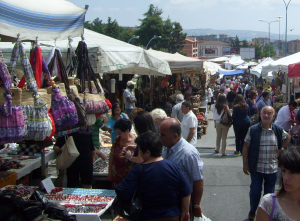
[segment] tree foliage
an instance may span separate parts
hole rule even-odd
[[[266,44],[263,48],[263,57],[269,57],[269,44]],[[270,57],[274,57],[276,56],[276,52],[272,43],[270,45]]]
[[[231,47],[241,48],[240,47],[240,41],[237,35],[236,36],[236,37],[231,40]]]
[[[255,41],[255,59],[259,59],[263,58],[263,48],[262,45],[258,42],[260,41]]]
[[[185,43],[186,33],[182,33],[182,27],[179,22],[172,22],[169,17],[164,21],[161,16],[163,10],[156,7],[151,3],[147,12],[143,14],[144,18],[139,20],[141,23],[135,31],[131,28],[126,28],[119,26],[116,20],[112,20],[109,16],[106,24],[101,19],[97,18],[92,22],[89,21],[85,22],[85,28],[89,29],[102,34],[127,42],[131,39],[132,35],[139,36],[139,39],[134,39],[129,43],[146,48],[147,45],[151,39],[155,36],[161,36],[161,38],[156,38],[151,41],[148,47],[153,49],[160,50],[172,53],[181,52],[182,49]]]
[[[242,43],[242,47],[249,47],[249,44],[247,40],[243,40]]]

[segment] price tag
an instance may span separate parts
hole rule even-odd
[[[50,193],[55,187],[51,179],[49,178],[51,177],[47,178],[41,181],[43,186],[46,190],[47,193]]]

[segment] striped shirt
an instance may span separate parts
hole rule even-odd
[[[276,136],[274,132],[271,127],[267,130],[262,127],[260,142],[258,161],[257,168],[257,172],[263,173],[266,174],[276,173],[278,168],[278,145]],[[251,142],[250,127],[244,141],[248,143],[252,143]],[[283,129],[282,140],[285,140],[287,136],[287,131],[286,133]]]

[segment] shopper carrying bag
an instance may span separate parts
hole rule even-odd
[[[63,170],[68,168],[76,159],[79,155],[79,153],[75,144],[72,136],[65,136],[65,143],[62,147],[61,149],[61,153],[57,155],[56,164],[57,170]]]

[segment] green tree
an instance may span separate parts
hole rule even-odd
[[[143,19],[139,19],[140,22],[141,20],[141,25],[138,27],[140,28],[135,31],[135,35],[139,36],[138,43],[144,47],[146,47],[149,41],[155,36],[161,36],[163,32],[163,21],[161,16],[160,16],[163,12],[162,10],[157,7],[155,7],[152,3],[149,7],[148,11],[144,14],[145,18]],[[151,43],[148,48],[158,49],[160,48],[159,43],[160,43],[160,39],[158,38],[156,39],[151,41]]]
[[[269,46],[267,43],[263,48],[263,57],[269,57]],[[273,45],[271,42],[270,47],[270,57],[275,57],[276,55],[276,53]]]
[[[105,35],[118,39],[119,39],[119,36],[123,35],[121,34],[124,29],[118,25],[117,21],[115,20],[112,21],[111,17],[108,17],[107,23],[105,25]]]
[[[255,59],[259,59],[263,58],[263,48],[262,45],[258,42],[260,41],[255,41]]]
[[[242,47],[249,47],[249,44],[247,40],[243,40],[242,43]]]
[[[103,34],[105,34],[105,24],[104,24],[101,22],[103,21],[98,18],[97,18],[92,21],[94,22],[87,21],[85,22],[84,27],[90,30]]]
[[[240,41],[237,35],[236,36],[236,37],[231,40],[231,47],[241,48],[240,47]]]

